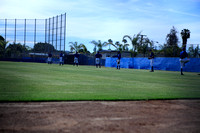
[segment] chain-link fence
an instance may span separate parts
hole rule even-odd
[[[35,45],[39,43],[48,44],[54,46],[55,50],[60,51],[65,51],[65,47],[66,29],[66,13],[64,14],[58,15],[58,16],[46,19],[0,19],[0,35],[7,41],[11,44],[11,43],[16,44],[20,43],[24,46],[27,46],[33,49]],[[53,50],[50,48],[48,48],[44,51],[39,51],[42,52],[48,52]]]

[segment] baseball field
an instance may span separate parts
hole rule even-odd
[[[93,66],[81,66],[77,67],[72,65],[59,66],[58,64],[51,64],[15,62],[6,62],[0,61],[0,132],[53,132],[71,132],[75,133],[86,132],[90,133],[99,132],[113,132],[117,133],[130,132],[151,132],[155,133],[164,132],[200,132],[200,75],[197,73],[184,72],[185,75],[180,75],[180,72],[162,71],[149,72],[149,70],[127,69],[118,70],[115,68],[96,68]]]
[[[93,66],[83,66],[75,67],[77,66],[68,65],[60,66],[56,64],[48,65],[49,64],[35,63],[11,62],[0,62],[0,101],[43,101],[88,100],[139,100],[162,99],[183,99],[200,98],[200,76],[196,73],[186,73],[186,71],[184,76],[180,75],[180,72],[164,71],[155,71],[154,73],[150,73],[149,70],[125,69],[117,70],[114,68],[106,68],[104,67],[100,69]]]

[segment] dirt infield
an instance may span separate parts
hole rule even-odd
[[[23,133],[31,132],[62,133],[60,132],[81,133],[105,133],[103,132],[110,133],[110,132],[117,133],[127,133],[131,132],[142,133],[148,132],[157,133],[170,133],[174,132],[183,133],[200,133],[200,100],[153,100],[151,101],[120,101],[116,102],[96,101],[68,102],[31,102],[9,103],[0,103],[0,132],[25,132]]]

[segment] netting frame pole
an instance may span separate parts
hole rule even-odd
[[[16,43],[16,27],[17,19],[15,19],[15,31],[14,40],[15,45]]]
[[[65,41],[66,37],[66,13],[63,15],[65,15],[64,24],[64,53],[65,51],[65,45],[66,41],[65,43],[66,39]]]
[[[36,43],[36,20],[35,18],[35,23],[34,36],[34,46]]]
[[[48,42],[50,45],[50,24],[51,18],[49,18],[49,25],[48,38]],[[48,53],[49,51],[49,46],[48,48]]]
[[[52,27],[52,44],[54,47],[53,43],[54,45],[54,18],[53,16]]]
[[[60,31],[60,52],[61,50],[62,38],[62,15],[61,13],[61,18]]]
[[[24,25],[24,48],[26,45],[26,20],[25,18]]]
[[[45,19],[45,43],[47,43],[47,19]]]
[[[5,40],[6,42],[7,30],[7,19],[5,19]]]
[[[58,33],[58,14],[56,17],[56,48],[57,50],[57,45],[58,37],[57,39]]]

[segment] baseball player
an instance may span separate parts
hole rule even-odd
[[[154,60],[154,54],[152,50],[150,48],[149,52],[150,50],[150,56],[147,58],[150,60],[150,64],[151,68],[150,72],[154,72],[154,66],[153,68]]]
[[[64,65],[63,59],[64,55],[62,52],[63,51],[61,51],[59,59],[59,65],[62,65],[60,64]]]
[[[52,55],[50,51],[48,54],[48,59],[47,60],[48,64],[52,64]]]
[[[120,51],[118,51],[117,58],[117,69],[120,69],[120,63],[121,55]]]
[[[77,51],[76,52],[74,55],[74,66],[75,64],[78,68],[78,61],[79,55]]]
[[[102,56],[99,52],[99,50],[95,56],[96,60],[96,67],[97,69],[99,65],[99,68],[101,68],[100,59]]]
[[[190,59],[189,60],[188,55],[186,51],[186,49],[187,48],[183,47],[181,52],[180,53],[180,58],[179,62],[180,60],[181,70],[181,75],[185,75],[183,73],[183,68],[188,61],[189,63]]]

